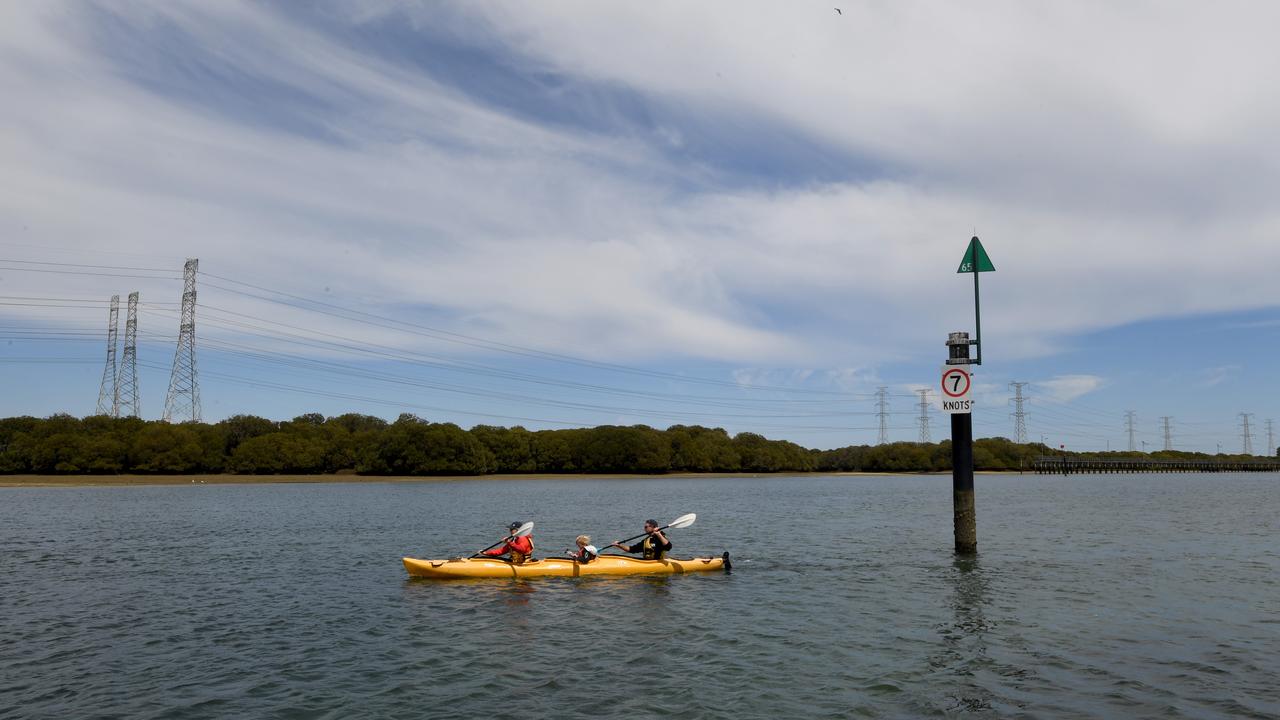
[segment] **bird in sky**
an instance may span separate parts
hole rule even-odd
[[[833,9],[838,13],[836,14],[842,15],[842,11],[839,7]]]

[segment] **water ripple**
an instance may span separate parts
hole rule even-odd
[[[1280,612],[1274,600],[1280,557],[1273,540],[1280,509],[1273,476],[979,478],[980,557],[958,561],[950,554],[950,498],[948,478],[811,478],[228,486],[0,489],[0,717],[272,718],[677,717],[687,718],[866,717],[1276,717]],[[484,543],[512,516],[537,519],[541,546],[557,548],[585,529],[597,537],[624,536],[645,516],[672,517],[697,510],[696,525],[673,535],[679,555],[734,550],[735,572],[692,576],[441,582],[406,580],[399,556],[452,556]]]

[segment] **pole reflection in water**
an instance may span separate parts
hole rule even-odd
[[[940,624],[937,628],[943,640],[942,649],[929,660],[935,673],[951,678],[939,678],[941,686],[949,687],[948,697],[950,711],[991,710],[992,693],[983,686],[981,675],[990,668],[986,635],[995,625],[987,618],[985,610],[989,603],[989,580],[977,556],[954,558],[948,578],[952,587],[951,605],[954,616],[953,622]]]
[[[990,615],[993,610],[1001,607],[995,598],[1006,593],[994,592],[991,586],[1001,578],[999,569],[983,566],[979,557],[955,557],[948,577],[952,590],[951,603],[954,621],[937,626],[942,639],[942,650],[932,656],[929,664],[940,687],[946,688],[947,709],[952,711],[993,710],[1001,712],[1023,711],[1028,683],[1035,683],[1035,673],[1022,664],[1013,664],[1006,660],[1026,657],[1028,651],[1023,645],[1017,630],[1018,622],[1012,616],[1013,627],[1006,629]]]

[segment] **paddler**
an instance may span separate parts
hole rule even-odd
[[[650,519],[644,523],[645,536],[640,542],[630,546],[623,545],[619,542],[612,543],[611,547],[616,547],[628,553],[642,553],[642,558],[646,560],[662,560],[666,551],[672,550],[672,544],[661,531],[656,520]]]
[[[502,546],[485,551],[481,554],[488,556],[498,557],[508,553],[511,564],[519,565],[531,558],[534,551],[534,545],[531,534],[520,536],[515,535],[516,531],[522,527],[522,523],[512,522],[507,528],[508,535]]]
[[[590,537],[586,535],[579,535],[575,540],[577,551],[570,551],[569,557],[577,562],[584,564],[589,563],[597,557],[598,551],[596,547],[590,544]]]

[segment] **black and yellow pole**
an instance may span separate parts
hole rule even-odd
[[[972,415],[968,412],[950,414],[951,428],[953,479],[953,511],[955,550],[956,554],[973,554],[977,552],[973,454],[972,441]],[[950,334],[947,343],[949,350],[948,365],[964,365],[972,362],[969,358],[969,338],[966,332],[955,332]]]

